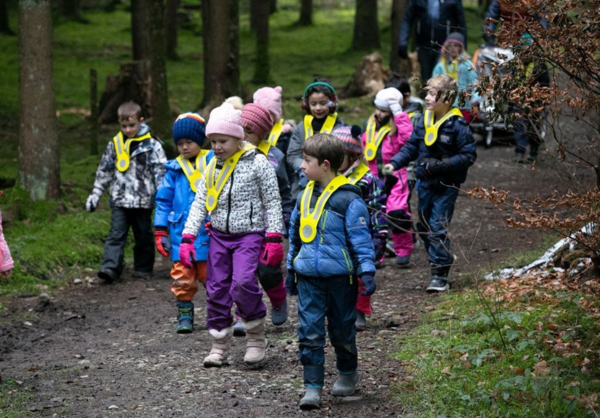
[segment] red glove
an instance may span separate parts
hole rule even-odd
[[[192,262],[195,261],[195,248],[194,243],[197,236],[190,234],[183,234],[179,252],[180,262],[186,267],[191,269],[193,266]]]
[[[278,233],[267,233],[265,244],[263,251],[260,257],[260,262],[268,266],[276,266],[280,265],[283,260],[282,234]]]
[[[155,243],[157,250],[162,256],[166,258],[170,256],[171,245],[168,240],[168,233],[165,229],[157,227],[154,234],[155,239]]]

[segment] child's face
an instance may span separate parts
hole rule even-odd
[[[375,117],[379,123],[383,123],[388,122],[392,114],[390,111],[383,110],[378,108],[376,108],[375,115]]]
[[[301,165],[302,170],[309,181],[320,181],[325,173],[329,170],[329,165],[324,162],[320,165],[317,158],[309,155],[303,154],[303,161]]]
[[[458,57],[462,52],[462,48],[459,44],[450,42],[452,43],[445,44],[447,45],[444,48],[446,52],[446,53],[449,57],[454,58]]]
[[[223,161],[230,157],[242,148],[240,148],[240,139],[231,136],[219,134],[214,134],[209,137],[212,149],[219,160]]]
[[[435,99],[439,90],[430,87],[425,98],[426,107],[427,109],[435,112],[442,109],[446,105],[443,101],[443,94],[439,99]]]
[[[249,127],[245,127],[244,130],[244,139],[250,143],[255,146],[258,146],[259,144],[262,139],[257,134],[253,133]]]
[[[188,139],[180,139],[177,143],[177,151],[187,159],[191,159],[197,156],[201,149],[199,145],[195,142]]]
[[[311,94],[308,98],[308,102],[311,114],[318,119],[321,119],[329,115],[330,110],[329,107],[330,100],[325,94],[316,92]]]
[[[136,136],[140,129],[140,127],[144,120],[143,117],[138,119],[136,116],[131,116],[127,118],[122,118],[119,123],[122,131],[128,138],[132,138]]]

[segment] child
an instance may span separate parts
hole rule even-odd
[[[274,88],[268,87],[259,88],[254,94],[253,99],[254,103],[262,106],[268,110],[271,116],[273,123],[273,127],[268,133],[268,137],[263,139],[267,139],[271,146],[276,146],[285,156],[287,152],[293,127],[289,121],[285,121],[282,117],[282,87],[278,86]]]
[[[303,155],[302,171],[309,181],[303,193],[299,196],[291,218],[289,251],[287,261],[286,291],[291,295],[298,295],[299,341],[299,358],[304,367],[304,381],[306,392],[300,403],[300,408],[306,410],[320,408],[324,374],[325,317],[327,318],[329,338],[335,350],[339,376],[333,387],[333,396],[351,396],[355,391],[358,379],[357,366],[356,330],[355,326],[358,285],[356,277],[360,278],[366,290],[361,295],[371,296],[376,288],[374,277],[375,271],[373,246],[368,225],[369,215],[358,188],[348,183],[346,176],[336,174],[344,159],[344,146],[336,137],[328,134],[316,134],[303,143],[302,149]]]
[[[104,254],[98,275],[107,285],[120,277],[124,267],[124,250],[130,226],[133,230],[135,240],[134,253],[134,278],[151,278],[155,255],[151,216],[153,211],[155,194],[164,174],[165,153],[159,140],[152,135],[141,114],[141,107],[133,102],[127,102],[118,107],[118,116],[121,130],[108,145],[102,157],[97,171],[93,190],[86,202],[86,211],[94,212],[103,193],[110,185],[111,227],[104,245]]]
[[[216,157],[211,162],[205,172],[205,181],[201,182],[184,228],[180,250],[180,261],[189,269],[195,252],[194,242],[209,212],[211,216],[209,255],[207,267],[207,325],[210,334],[214,339],[209,355],[204,359],[204,367],[227,365],[233,320],[231,309],[234,301],[246,332],[247,348],[244,361],[249,364],[260,362],[264,359],[267,342],[265,336],[265,323],[266,309],[255,275],[259,261],[270,266],[279,266],[283,259],[281,202],[274,169],[265,156],[258,152],[256,148],[244,141],[241,112],[226,102],[211,112],[206,128],[206,133]],[[266,229],[266,243],[263,247]]]
[[[416,175],[420,183],[418,188],[419,202],[419,221],[418,228],[429,256],[432,278],[427,288],[427,292],[440,292],[449,290],[448,274],[455,258],[449,253],[450,241],[447,234],[460,186],[466,179],[468,169],[476,160],[476,144],[467,123],[458,109],[452,106],[457,94],[457,82],[449,75],[439,75],[430,79],[427,84],[426,109],[423,117],[418,122],[408,142],[384,169],[386,173],[395,171],[407,166],[410,161],[417,159]]]
[[[344,124],[337,112],[338,103],[336,93],[334,89],[326,79],[315,78],[313,82],[306,87],[304,93],[301,107],[305,114],[303,122],[294,128],[286,156],[287,156],[287,162],[294,174],[294,178],[289,180],[292,182],[292,195],[295,196],[299,190],[305,186],[306,180],[300,167],[302,163],[302,148],[304,141],[315,133],[331,133],[335,128]]]
[[[170,272],[174,281],[171,286],[171,291],[176,296],[178,311],[178,320],[177,333],[189,333],[193,332],[194,307],[192,300],[198,290],[198,282],[206,284],[206,262],[208,255],[209,233],[202,227],[194,243],[196,257],[195,257],[192,270],[185,267],[179,259],[179,249],[181,242],[181,235],[199,184],[203,179],[204,171],[213,155],[212,151],[200,149],[205,141],[205,121],[200,115],[192,113],[184,113],[177,118],[172,127],[173,139],[180,155],[175,159],[165,163],[166,172],[156,196],[156,208],[154,221],[156,249],[164,257],[170,257],[174,264]]]
[[[412,125],[407,113],[402,110],[403,96],[396,88],[387,88],[378,92],[374,102],[376,109],[374,115],[366,122],[366,130],[362,135],[362,142],[365,148],[365,156],[372,173],[385,182],[387,199],[386,205],[388,220],[392,233],[392,239],[396,256],[396,264],[401,268],[410,268],[410,257],[414,247],[412,233],[412,225],[410,209],[408,205],[409,189],[406,168],[392,174],[384,174],[381,169],[402,149],[412,132]]]
[[[14,266],[14,263],[8,246],[4,237],[2,226],[2,216],[0,211],[0,279],[10,277]],[[4,193],[0,190],[0,196]]]
[[[388,234],[388,226],[386,218],[386,197],[383,184],[369,169],[364,158],[364,152],[361,140],[361,129],[357,126],[350,127],[344,126],[336,128],[332,133],[343,143],[345,152],[344,160],[339,170],[340,173],[347,177],[350,183],[359,187],[362,198],[368,209],[370,220],[369,226],[376,260],[383,258]],[[356,306],[356,320],[355,325],[358,332],[366,329],[366,320],[365,315],[370,316],[372,313],[370,301],[371,297],[361,295],[365,290],[364,286],[359,279],[358,288],[358,298]]]
[[[242,112],[242,124],[244,128],[245,140],[256,147],[271,163],[276,173],[283,214],[284,223],[283,228],[287,226],[293,207],[291,192],[286,170],[285,157],[282,152],[268,141],[263,139],[272,128],[273,124],[268,110],[260,105],[251,103],[244,106]],[[286,296],[283,277],[280,265],[274,266],[268,266],[259,261],[257,275],[260,283],[270,300],[272,306],[271,317],[273,325],[281,325],[287,321],[288,313]]]
[[[400,91],[403,97],[403,109],[413,121],[414,116],[423,113],[423,100],[412,95],[411,85],[406,77],[393,72],[388,78],[385,84],[385,88],[393,87]]]
[[[434,68],[432,76],[447,74],[457,81],[458,85],[458,94],[453,106],[458,107],[467,123],[469,123],[471,118],[471,97],[478,79],[476,70],[473,64],[465,53],[464,35],[458,32],[454,32],[449,34],[444,43],[442,49],[442,55],[439,62]]]

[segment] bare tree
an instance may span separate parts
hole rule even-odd
[[[300,17],[297,23],[298,26],[309,26],[313,23],[312,19],[313,13],[313,0],[301,0],[301,4]]]
[[[165,17],[166,41],[166,54],[167,58],[173,60],[178,59],[177,49],[178,43],[178,11],[181,0],[166,0]]]
[[[356,0],[356,6],[354,30],[352,45],[352,49],[357,50],[370,50],[380,47],[379,32],[377,14],[377,0]]]
[[[255,69],[253,80],[254,84],[267,84],[270,77],[269,52],[269,25],[270,7],[269,3],[263,0],[250,0],[253,6],[255,19],[256,50]]]
[[[28,191],[31,200],[42,200],[60,197],[60,164],[55,101],[53,83],[52,29],[51,8],[50,0],[20,0],[19,5],[19,41],[20,49],[19,82],[20,123],[19,134],[19,184]]]

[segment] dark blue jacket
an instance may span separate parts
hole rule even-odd
[[[468,168],[476,161],[476,143],[466,121],[462,117],[452,116],[439,127],[437,139],[431,146],[427,146],[424,141],[425,131],[423,116],[419,115],[415,123],[415,127],[411,136],[399,153],[390,160],[390,164],[397,170],[408,165],[412,160],[417,160],[416,176],[420,181],[420,187],[431,188],[439,187],[441,183],[445,185],[453,185],[458,186],[466,180]],[[444,161],[444,171],[436,175],[432,175],[425,169],[423,161],[426,158],[433,158]]]
[[[289,249],[287,263],[288,271],[294,272],[302,276],[323,278],[348,275],[351,281],[356,274],[360,277],[363,273],[375,273],[375,256],[369,228],[369,214],[366,205],[362,199],[358,187],[351,185],[344,185],[334,192],[327,202],[319,221],[315,238],[309,243],[302,242],[299,234],[300,222],[300,204],[302,193],[298,194],[296,205],[292,214],[289,232]],[[320,188],[315,185],[310,205],[312,211],[320,194]]]
[[[428,0],[410,0],[407,7],[400,29],[399,46],[407,46],[412,24],[415,23],[416,27],[416,47],[434,48],[438,51],[450,33],[455,32],[459,32],[463,34],[465,41],[465,50],[467,41],[466,28],[466,23],[462,4],[462,0],[440,0],[439,11],[439,18],[435,19],[431,18],[428,12]]]

